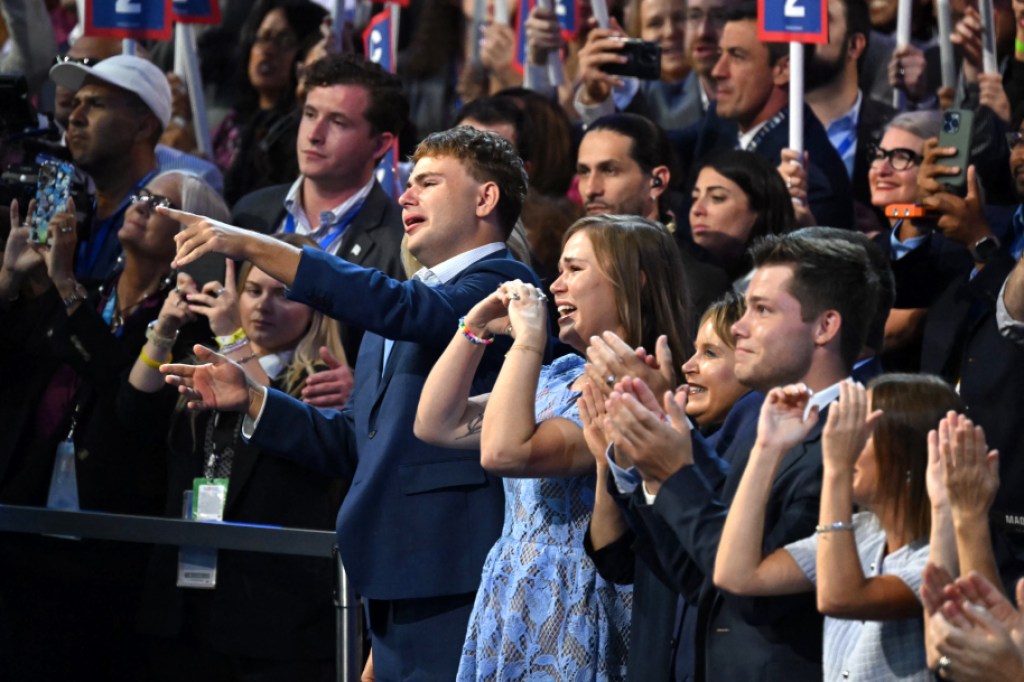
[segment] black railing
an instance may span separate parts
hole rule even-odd
[[[349,584],[336,549],[335,532],[224,522],[199,522],[174,519],[91,512],[80,512],[31,507],[0,505],[0,531],[68,536],[139,543],[205,547],[222,549],[329,558],[335,561],[337,569],[335,601],[337,609],[337,679],[343,682],[359,682],[362,663],[362,643],[359,602]]]

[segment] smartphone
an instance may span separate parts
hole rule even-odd
[[[942,215],[933,209],[929,209],[917,204],[890,204],[885,207],[884,211],[886,218],[900,218],[913,220],[922,219],[938,219]]]
[[[225,281],[225,255],[214,253],[209,253],[188,264],[181,267],[180,271],[189,275],[200,289],[207,283],[213,281],[219,282],[223,285]]]
[[[661,47],[658,43],[632,38],[624,40],[620,53],[627,57],[628,61],[624,63],[605,64],[601,69],[609,74],[634,77],[646,80],[655,80],[660,79],[661,67]]]
[[[938,159],[937,163],[942,165],[959,167],[959,171],[956,175],[944,176],[939,179],[948,192],[961,196],[966,196],[966,173],[969,162],[972,143],[972,132],[974,117],[974,111],[962,109],[950,109],[943,112],[942,125],[938,139],[940,147],[954,147],[958,150],[955,156]]]
[[[73,165],[65,161],[50,159],[41,162],[37,178],[34,209],[29,221],[33,241],[44,245],[48,243],[48,224],[55,214],[65,210],[71,193],[71,187],[74,171]]]

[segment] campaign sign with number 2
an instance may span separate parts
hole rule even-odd
[[[171,13],[172,0],[86,0],[86,8],[85,35],[115,38],[169,40],[172,36]]]
[[[828,25],[827,0],[758,0],[758,36],[760,40],[772,42],[795,42],[824,44],[828,42]]]

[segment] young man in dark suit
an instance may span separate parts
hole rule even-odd
[[[719,40],[719,58],[710,75],[715,84],[715,103],[709,110],[703,121],[673,135],[680,158],[691,174],[687,185],[692,185],[703,162],[716,152],[728,149],[742,149],[754,152],[766,158],[775,166],[782,165],[789,142],[789,60],[787,43],[761,43],[757,36],[757,13],[755,4],[744,3],[729,12]],[[808,206],[817,224],[848,228],[854,226],[849,176],[841,159],[831,144],[823,127],[810,109],[804,105],[804,148],[808,155],[806,188]]]
[[[315,62],[305,73],[306,94],[296,142],[296,152],[301,175],[292,183],[262,188],[241,198],[232,209],[233,224],[266,234],[284,232],[307,234],[318,241],[323,249],[360,266],[375,268],[396,279],[405,279],[401,260],[402,222],[400,206],[375,178],[375,169],[407,123],[409,106],[398,79],[377,65],[349,55],[332,55]],[[361,325],[342,325],[342,340],[350,363],[355,360],[362,334]]]
[[[362,324],[368,331],[361,346],[354,393],[343,411],[319,411],[274,391],[248,389],[241,369],[219,355],[197,350],[212,363],[193,368],[175,365],[176,380],[198,409],[207,406],[246,412],[250,420],[242,430],[253,443],[352,482],[338,516],[338,543],[351,582],[366,601],[376,680],[454,680],[465,632],[484,557],[500,532],[503,510],[501,483],[481,469],[478,451],[432,447],[413,437],[413,423],[422,386],[431,368],[456,331],[460,317],[504,281],[518,278],[538,285],[532,270],[510,258],[504,243],[518,218],[526,193],[526,174],[511,144],[494,134],[461,127],[428,136],[417,150],[409,186],[400,199],[409,249],[425,267],[412,280],[401,282],[315,250],[300,251],[271,238],[196,217],[172,213],[190,225],[179,237],[179,264],[211,251],[249,260],[290,287],[290,295],[343,321]],[[508,343],[492,344],[473,382],[473,393],[489,391]]]
[[[632,529],[613,542],[591,550],[599,567],[621,568],[624,551],[631,549],[638,555],[635,603],[649,602],[640,584],[682,595],[674,615],[652,609],[652,617],[673,627],[658,638],[637,642],[631,660],[646,670],[630,668],[631,679],[665,679],[732,680],[763,679],[767,669],[777,670],[791,680],[821,680],[821,622],[812,597],[756,599],[735,597],[717,590],[711,582],[715,557],[728,506],[738,485],[757,434],[757,414],[751,414],[720,459],[696,433],[691,436],[685,424],[669,425],[658,411],[628,395],[614,398],[609,405],[614,454],[633,463],[641,484],[631,487],[614,483],[613,493],[633,518]],[[848,376],[862,348],[877,299],[878,283],[862,247],[844,240],[789,235],[764,239],[753,248],[754,275],[746,294],[748,311],[733,327],[736,338],[736,378],[763,394],[775,386],[803,382],[815,392],[813,401],[823,412],[837,395],[838,383]],[[770,549],[811,534],[816,523],[821,482],[820,439],[823,420],[786,456],[773,483],[765,536]],[[602,351],[587,354],[603,376],[654,376],[614,360],[601,361]],[[646,614],[634,612],[635,622]],[[649,630],[642,621],[636,628]]]

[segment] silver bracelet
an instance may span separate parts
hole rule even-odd
[[[834,523],[823,525],[817,525],[815,529],[817,533],[828,533],[842,531],[853,531],[855,527],[854,522],[832,522]]]

